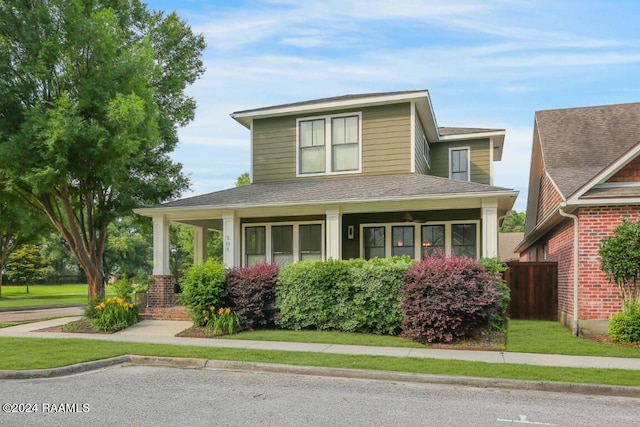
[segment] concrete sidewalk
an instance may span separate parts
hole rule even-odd
[[[366,355],[453,360],[563,367],[592,368],[612,368],[632,370],[640,370],[640,359],[607,357],[576,356],[490,351],[449,350],[422,348],[405,348],[286,342],[256,341],[201,338],[182,338],[174,335],[191,326],[192,322],[178,321],[144,320],[122,331],[112,334],[85,334],[49,332],[41,332],[37,330],[61,325],[80,318],[76,316],[31,323],[0,329],[0,337],[33,337],[54,339],[59,338],[78,338],[109,341],[187,345],[220,348],[237,348],[257,350],[274,350],[354,355]]]

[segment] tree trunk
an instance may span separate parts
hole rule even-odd
[[[85,268],[85,272],[87,280],[88,286],[88,299],[98,298],[102,300],[105,298],[105,287],[103,281],[103,277],[102,273],[91,271]]]

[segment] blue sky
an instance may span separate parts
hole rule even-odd
[[[516,1],[500,0],[469,1],[447,0],[312,0],[182,1],[148,0],[149,9],[175,11],[190,24],[195,32],[204,34],[208,45],[203,57],[208,71],[189,91],[199,103],[195,121],[179,131],[181,144],[174,154],[192,180],[192,190],[185,196],[232,188],[238,175],[249,170],[249,132],[228,115],[240,110],[346,94],[423,89],[429,90],[438,126],[505,128],[506,136],[502,161],[494,164],[494,185],[520,190],[514,209],[525,211],[534,113],[539,110],[632,102],[640,102],[640,3],[636,0]]]

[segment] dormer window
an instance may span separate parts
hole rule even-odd
[[[359,172],[361,163],[361,113],[356,113],[341,115],[334,115],[310,118],[298,119],[297,124],[298,140],[298,176],[333,174]]]

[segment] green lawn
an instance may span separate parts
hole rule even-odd
[[[26,293],[26,286],[3,285],[1,290],[0,305],[0,309],[33,308],[51,306],[73,306],[71,305],[84,306],[87,304],[87,284],[67,284],[63,285],[29,285],[29,293]]]
[[[91,340],[71,339],[0,338],[0,369],[16,370],[50,368],[126,354],[149,355],[171,357],[188,357],[223,360],[230,360],[312,366],[394,371],[432,374],[515,379],[541,381],[561,381],[568,382],[636,386],[640,385],[640,371],[630,371],[614,369],[594,369],[543,367],[511,364],[494,364],[479,362],[374,356],[339,355],[335,354],[198,347],[186,346],[127,343]]]

